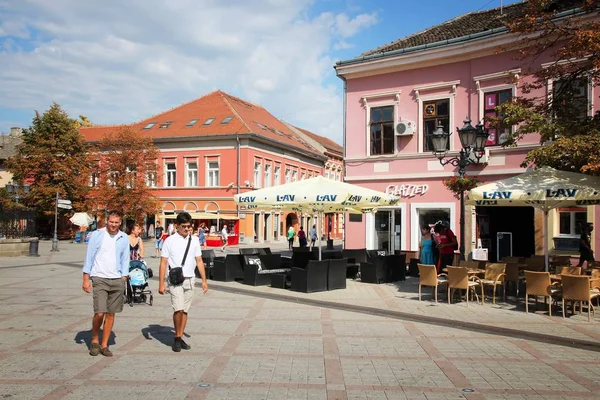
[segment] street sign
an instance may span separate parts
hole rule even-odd
[[[57,206],[58,208],[70,210],[73,208],[70,204],[60,204],[60,202]]]
[[[70,205],[73,203],[69,200],[63,200],[59,199],[58,202],[59,205]]]

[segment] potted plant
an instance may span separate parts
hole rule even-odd
[[[442,181],[444,185],[449,191],[453,192],[455,198],[460,199],[461,194],[474,188],[484,182],[476,177],[469,176],[465,174],[463,177],[458,176],[454,176],[450,178],[446,179]]]

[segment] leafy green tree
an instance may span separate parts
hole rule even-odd
[[[600,116],[587,117],[587,98],[581,98],[581,93],[589,80],[597,86],[600,82],[600,43],[599,0],[529,0],[523,16],[506,23],[509,31],[518,34],[520,39],[511,47],[506,47],[502,50],[518,49],[518,60],[529,66],[526,72],[535,79],[521,85],[522,95],[499,107],[501,118],[491,120],[492,125],[519,125],[504,146],[513,146],[528,133],[540,133],[542,147],[530,152],[523,164],[547,165],[564,170],[582,172],[594,175],[600,174],[600,166],[597,149],[600,142]],[[532,67],[535,61],[548,56],[555,61],[547,68]],[[548,98],[544,89],[548,81],[554,82],[552,96]],[[563,11],[578,9],[566,16]],[[534,96],[535,90],[544,95]]]
[[[140,132],[127,127],[123,127],[110,132],[102,138],[94,151],[98,159],[93,166],[92,175],[95,181],[94,189],[89,192],[90,206],[97,209],[120,209],[125,215],[125,219],[131,219],[141,222],[146,214],[155,214],[158,209],[158,203],[149,184],[156,182],[158,170],[157,164],[158,150],[154,145],[151,139],[143,136]]]
[[[76,124],[58,104],[54,103],[48,110],[41,115],[36,111],[30,127],[22,131],[22,143],[18,148],[16,154],[8,160],[8,170],[13,173],[15,181],[30,184],[30,191],[23,196],[23,204],[35,208],[41,213],[54,211],[57,191],[61,198],[71,200],[75,210],[82,210],[89,187],[89,172],[88,147]]]

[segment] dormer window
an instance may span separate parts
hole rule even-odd
[[[152,123],[148,123],[143,129],[151,129],[155,124],[156,126],[156,122],[150,122]]]
[[[206,126],[207,126],[211,124],[215,119],[216,118],[209,118],[202,124]]]
[[[198,121],[198,119],[194,119],[190,121],[186,126],[187,127],[191,127],[195,125]]]
[[[161,129],[165,129],[169,127],[172,123],[174,121],[167,121],[163,123],[158,127]]]
[[[225,118],[221,121],[222,126],[223,125],[228,124],[232,119],[233,118],[229,116]]]

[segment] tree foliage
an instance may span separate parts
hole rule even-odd
[[[154,214],[158,209],[158,201],[152,194],[152,189],[147,185],[151,181],[156,182],[158,170],[156,162],[158,150],[153,144],[151,139],[143,136],[140,132],[128,127],[124,127],[109,133],[101,139],[99,144],[95,149],[96,160],[92,172],[96,185],[90,192],[90,205],[96,209],[118,209],[122,211],[127,219],[133,219],[141,223],[145,214]]]
[[[30,191],[23,196],[23,203],[30,207],[34,207],[40,212],[53,212],[55,208],[56,191],[61,198],[72,200],[75,211],[83,209],[88,188],[89,165],[88,156],[88,148],[83,137],[79,132],[76,124],[58,104],[54,103],[48,110],[41,115],[36,111],[30,127],[22,131],[22,143],[17,149],[17,153],[8,160],[8,170],[13,173],[15,181],[22,183],[31,183]]]
[[[503,50],[518,49],[518,60],[528,69],[524,72],[532,76],[533,80],[521,84],[520,91],[524,94],[499,107],[501,118],[491,120],[492,125],[519,125],[509,137],[504,146],[513,146],[527,134],[538,133],[544,146],[529,153],[523,164],[549,165],[564,170],[598,174],[600,170],[596,154],[598,148],[591,145],[600,142],[600,116],[587,117],[587,99],[581,99],[581,93],[589,80],[595,85],[600,84],[600,43],[599,0],[528,0],[523,17],[505,23],[509,30],[520,35],[514,47]],[[546,68],[540,68],[535,64],[545,57],[555,60]],[[554,82],[552,94],[548,97],[545,88],[548,82]]]

